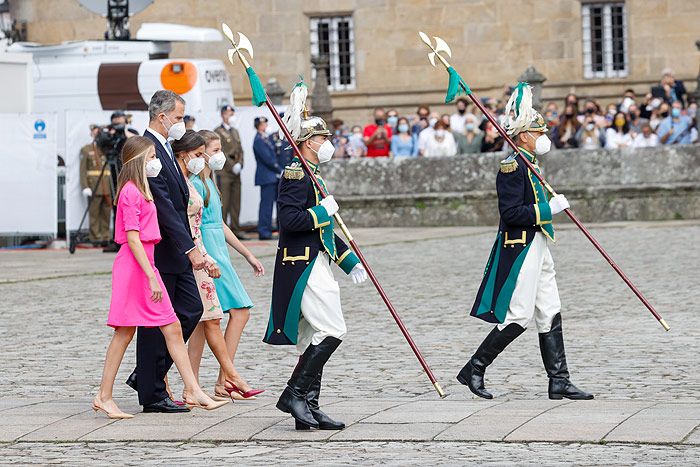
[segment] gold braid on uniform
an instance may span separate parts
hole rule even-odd
[[[514,159],[510,159],[512,160],[507,160],[501,161],[500,166],[500,171],[503,173],[511,173],[517,170],[517,165],[518,167],[517,161]]]
[[[300,180],[304,177],[304,173],[302,168],[298,162],[296,162],[286,167],[283,175],[285,179],[294,180]]]

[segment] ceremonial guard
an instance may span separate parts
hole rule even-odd
[[[88,201],[89,225],[89,238],[92,243],[106,246],[112,239],[110,228],[110,222],[112,210],[112,201],[111,172],[108,164],[102,171],[107,159],[94,141],[84,146],[80,149],[80,182],[83,195]],[[100,127],[92,126],[91,130],[93,139]]]
[[[564,347],[560,301],[555,276],[554,266],[548,243],[556,241],[552,217],[568,208],[569,204],[564,195],[556,195],[550,199],[547,191],[521,160],[514,154],[502,161],[496,183],[500,216],[499,232],[488,261],[481,285],[471,312],[472,316],[497,324],[457,376],[459,382],[466,385],[475,395],[488,399],[493,397],[484,387],[484,374],[486,369],[503,350],[520,335],[534,318],[538,330],[541,355],[549,380],[549,399],[593,399],[592,395],[578,389],[570,382]],[[546,135],[547,127],[541,115],[533,109],[531,88],[525,83],[519,83],[505,108],[504,128],[515,141],[523,155],[529,159],[538,171],[537,158],[550,150],[551,142]]]
[[[223,218],[237,238],[244,240],[246,237],[240,227],[239,221],[241,198],[241,180],[240,176],[244,161],[244,154],[239,133],[233,125],[235,121],[234,114],[234,108],[230,105],[226,105],[221,108],[222,123],[214,130],[220,138],[222,150],[226,157],[226,161],[222,170],[217,173],[223,208]],[[230,221],[226,220],[230,217]]]
[[[333,420],[320,410],[318,401],[324,366],[347,332],[341,305],[338,283],[334,279],[330,263],[334,262],[357,283],[367,280],[367,273],[356,255],[334,232],[334,215],[339,209],[332,195],[323,199],[308,175],[303,170],[299,160],[295,158],[284,170],[279,186],[277,209],[280,234],[274,273],[271,312],[264,342],[274,345],[296,345],[301,356],[276,406],[296,419],[296,429],[302,430],[310,427],[331,430],[344,429],[344,423]],[[307,86],[299,84],[292,93],[292,104],[285,117],[285,122],[301,153],[324,188],[325,184],[319,171],[319,164],[330,161],[335,149],[328,138],[332,135],[323,119],[302,115]]]

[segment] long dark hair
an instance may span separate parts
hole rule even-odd
[[[627,134],[629,131],[629,123],[627,119],[627,117],[625,113],[621,111],[617,111],[614,116],[612,122],[612,127],[617,133],[618,129],[618,128],[615,124],[615,120],[617,119],[618,115],[620,115],[624,118],[625,122],[623,126],[622,125],[622,130],[623,134]]]
[[[209,178],[213,180],[214,175],[214,171],[211,169],[208,177],[204,175],[204,171],[200,172],[198,176],[203,183],[205,191],[204,204],[205,207],[208,207],[211,195],[209,185],[205,179]],[[198,134],[204,139],[207,146],[212,142],[220,139],[219,135],[215,132],[210,130],[203,129],[198,131]],[[213,184],[215,188],[220,195],[219,189],[216,183]],[[210,156],[213,154],[207,154]]]
[[[190,129],[191,130],[187,130],[181,138],[172,142],[172,147],[173,151],[176,156],[181,153],[191,151],[201,146],[205,146],[206,142],[202,136],[195,131]]]

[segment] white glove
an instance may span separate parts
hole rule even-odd
[[[240,174],[242,170],[242,166],[241,163],[236,163],[232,168],[232,170],[233,174],[238,175]]]
[[[320,205],[324,207],[327,212],[329,216],[332,216],[339,211],[339,207],[332,194],[331,195],[321,200]]]
[[[83,196],[87,198],[91,197],[93,194],[91,188],[88,187],[88,188],[83,189],[82,192]]]
[[[358,284],[362,283],[367,280],[368,276],[366,269],[360,264],[358,264],[351,270],[350,275],[354,283]]]
[[[570,208],[569,202],[563,194],[559,194],[550,199],[549,204],[552,215],[560,213],[566,209]]]

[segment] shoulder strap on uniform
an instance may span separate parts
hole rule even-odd
[[[292,162],[291,164],[285,167],[283,175],[284,179],[296,180],[300,180],[304,177],[304,173],[300,163],[298,162]]]
[[[517,161],[513,155],[512,155],[505,159],[500,162],[500,171],[503,173],[511,173],[517,170],[518,165]]]

